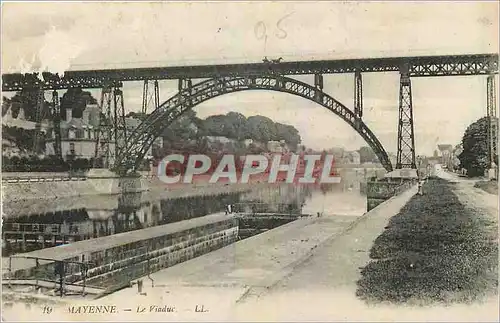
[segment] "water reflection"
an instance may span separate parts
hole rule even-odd
[[[31,251],[73,242],[105,236],[171,223],[224,211],[226,205],[233,204],[235,211],[251,213],[314,214],[321,211],[325,214],[360,215],[366,211],[366,199],[361,193],[363,183],[366,177],[373,175],[369,171],[352,171],[341,172],[342,182],[338,184],[332,184],[315,187],[288,185],[279,185],[255,188],[245,192],[175,198],[149,199],[142,193],[134,193],[117,196],[96,197],[98,203],[83,203],[83,207],[39,213],[35,211],[14,216],[8,216],[3,219],[2,234],[2,255],[6,256],[17,253]],[[281,224],[287,221],[271,222]],[[268,224],[262,230],[269,229]]]
[[[4,219],[2,230],[2,238],[3,242],[2,255],[7,256],[15,253],[31,251],[77,241],[105,236],[171,223],[215,213],[222,212],[227,204],[238,203],[241,193],[235,193],[167,199],[156,201],[142,201],[142,193],[134,193],[118,196],[118,207],[113,209],[104,209],[86,208],[26,215]]]

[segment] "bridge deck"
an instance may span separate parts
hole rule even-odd
[[[2,74],[2,91],[17,91],[28,88],[57,89],[80,88],[101,88],[110,82],[114,82],[169,79],[190,78],[207,78],[248,75],[263,75],[271,73],[282,75],[300,75],[320,73],[321,74],[365,72],[381,72],[398,71],[408,64],[410,76],[429,76],[480,75],[498,73],[498,53],[488,54],[424,56],[351,59],[284,62],[275,64],[259,63],[215,65],[181,66],[145,68],[69,71],[65,72],[63,77],[50,73],[43,73],[43,80],[34,74]]]

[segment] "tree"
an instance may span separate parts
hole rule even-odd
[[[226,123],[226,119],[225,115],[215,115],[207,117],[204,121],[204,128],[208,136],[227,136]]]
[[[288,144],[288,145],[292,151],[296,151],[299,143],[301,142],[301,138],[297,129],[294,127],[290,125],[280,124],[281,123],[276,123],[277,132],[278,140],[285,140],[286,144]]]
[[[12,111],[12,117],[17,118],[21,108],[23,108],[26,120],[31,121],[36,121],[36,113],[38,102],[38,95],[37,91],[29,90],[25,90],[18,92],[10,99],[4,100],[2,104],[2,117],[7,111],[9,107]],[[46,118],[50,118],[50,105],[48,101],[44,100],[41,117]]]
[[[224,126],[225,126],[225,133],[227,137],[239,140],[245,139],[248,134],[247,124],[247,120],[245,116],[240,113],[234,112],[230,112],[226,114]]]
[[[274,122],[270,119],[266,117],[262,116],[252,116],[247,119],[248,121],[248,129],[249,133],[252,137],[249,138],[266,143],[269,141],[275,141],[279,139],[277,132],[277,128]]]
[[[484,175],[485,170],[490,167],[489,160],[488,131],[489,122],[488,117],[483,117],[469,126],[463,135],[462,144],[463,151],[459,154],[458,158],[460,161],[461,166],[467,170],[468,176],[480,176]],[[498,156],[496,153],[494,162],[498,165]],[[498,128],[498,117],[495,120]]]
[[[170,142],[184,142],[191,139],[196,139],[197,135],[197,128],[195,124],[196,113],[191,110],[185,113],[179,118],[170,124],[164,131],[162,135],[165,141]]]
[[[97,104],[97,100],[93,97],[90,92],[81,90],[80,88],[69,88],[66,93],[62,96],[61,101],[60,113],[62,120],[66,120],[66,109],[72,109],[72,117],[77,118],[81,118],[83,115],[83,110],[86,108],[87,104]]]
[[[29,153],[33,153],[32,148],[33,150],[33,143],[35,136],[35,129],[27,129],[18,127],[4,126],[2,128],[2,134],[3,138],[8,138],[14,142],[19,149],[23,152]],[[42,134],[40,140],[41,138],[42,143],[41,147],[44,147],[45,135]]]
[[[360,161],[361,163],[372,162],[377,162],[378,160],[377,156],[371,148],[366,146],[364,146],[359,149]]]
[[[11,105],[11,100],[8,98],[4,96],[3,95],[2,102],[2,118],[6,114]]]
[[[143,121],[150,115],[146,114],[145,114],[141,112],[130,112],[124,117],[128,117],[136,119]]]

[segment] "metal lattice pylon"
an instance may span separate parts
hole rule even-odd
[[[354,111],[357,117],[361,118],[363,115],[363,105],[362,84],[362,76],[360,71],[356,71],[355,74],[355,83],[354,104]]]
[[[144,80],[143,91],[143,99],[141,113],[145,114],[149,111],[154,111],[159,105],[159,90],[158,81],[156,80]],[[150,83],[152,83],[152,86],[150,86]]]
[[[398,144],[396,169],[410,168],[416,169],[414,136],[413,113],[412,101],[411,80],[407,71],[401,71],[400,82],[399,108],[398,131]]]
[[[46,119],[44,106],[45,100],[44,93],[45,95],[44,89],[36,89],[36,93],[37,99],[35,117],[35,127],[33,145],[33,149],[34,153],[39,153],[42,139],[41,126],[42,120]]]
[[[94,161],[94,167],[99,168],[111,168],[114,163],[116,152],[125,145],[126,135],[126,128],[124,107],[123,94],[121,88],[108,86],[102,89],[100,107],[100,120],[96,138],[95,154]]]
[[[54,128],[54,152],[57,157],[61,159],[62,159],[61,135],[60,120],[61,122],[60,107],[60,103],[58,93],[55,89],[52,93],[52,117]]]
[[[495,75],[489,75],[487,79],[487,114],[489,121],[488,137],[489,153],[489,160],[491,168],[495,168],[496,166],[494,161],[497,153],[498,137],[498,125],[496,108]]]
[[[190,99],[191,95],[192,87],[192,80],[190,79],[179,79],[178,84],[178,89],[180,97],[181,103],[182,101],[182,106],[184,106],[188,107],[192,104]],[[222,87],[225,86],[224,82],[221,80],[220,84]]]

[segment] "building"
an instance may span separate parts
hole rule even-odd
[[[81,158],[90,159],[95,157],[96,145],[99,133],[100,115],[100,107],[96,104],[87,104],[82,114],[82,118],[74,118],[70,108],[66,109],[66,120],[61,120],[60,124],[61,134],[61,151],[63,159],[67,160],[70,155],[74,158]],[[55,142],[55,131],[52,123],[50,126],[50,137],[46,142],[46,155],[55,155],[55,150],[54,146]],[[127,133],[132,132],[142,121],[128,116],[125,120],[126,129]],[[147,158],[152,155],[152,150],[154,146],[163,147],[163,139],[160,137],[154,141],[153,145],[149,149],[145,157]],[[110,157],[110,162],[113,163],[115,152],[115,143],[109,143]],[[124,144],[125,138],[119,138],[123,141],[119,144]],[[103,138],[100,138],[100,142],[103,143]],[[103,153],[101,150],[97,153]]]
[[[11,104],[6,110],[4,115],[1,117],[2,127],[20,128],[26,130],[33,130],[37,127],[35,122],[26,120],[25,115],[24,109],[20,106],[18,114],[14,117]],[[8,157],[18,156],[19,157],[28,156],[32,153],[28,150],[25,151],[20,149],[17,145],[16,140],[17,138],[7,137],[6,132],[2,131],[3,134],[2,139],[2,155]],[[43,119],[41,122],[41,127],[40,129],[42,133],[47,133],[50,128],[50,123],[48,119]]]
[[[281,153],[285,151],[286,150],[282,147],[282,143],[278,141],[268,141],[267,145],[267,149],[269,152],[276,153]]]
[[[13,156],[21,157],[25,154],[19,149],[14,141],[3,136],[2,137],[2,156],[7,157],[15,157]]]
[[[233,143],[236,141],[233,139],[231,139],[224,136],[208,136],[206,137],[210,144],[211,143],[220,143],[225,144],[229,143]]]
[[[97,104],[88,104],[82,114],[82,118],[73,118],[72,111],[70,108],[66,109],[66,120],[60,120],[61,142],[61,151],[63,159],[67,160],[69,156],[73,156],[75,158],[83,158],[90,159],[95,157],[96,139],[97,141],[99,122],[100,110]],[[53,124],[50,130],[50,136],[46,141],[46,155],[55,155],[55,130]],[[110,150],[114,153],[114,144],[110,144]]]
[[[350,153],[351,161],[354,164],[361,164],[360,157],[360,156],[359,152],[355,151],[354,151]]]
[[[440,160],[442,165],[447,167],[448,169],[452,169],[453,167],[453,154],[454,148],[452,145],[448,144],[438,144],[439,154]]]
[[[25,115],[24,109],[20,106],[19,111],[16,117],[13,116],[12,105],[10,105],[5,113],[2,117],[2,126],[15,127],[33,130],[37,127],[35,122],[26,120]],[[46,118],[41,121],[41,131],[46,132],[50,127],[50,121]]]
[[[393,153],[389,152],[387,153],[391,164],[392,164],[393,168],[395,168],[397,163],[397,155]]]

